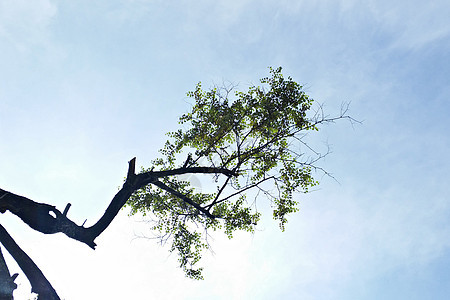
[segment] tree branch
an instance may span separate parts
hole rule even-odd
[[[214,219],[217,216],[212,215],[209,211],[202,207],[198,204],[185,195],[179,192],[164,184],[163,182],[159,181],[155,181],[151,183],[166,191],[196,208],[198,210],[203,213],[210,218]]]
[[[10,274],[9,270],[7,266],[2,252],[0,248],[0,299],[5,300],[12,300],[13,298],[13,291],[17,288],[17,284],[13,282],[18,275],[17,273],[12,276]]]
[[[96,245],[94,241],[110,224],[134,192],[148,184],[152,183],[182,200],[191,205],[210,218],[216,218],[211,213],[196,203],[186,196],[157,180],[157,178],[190,173],[218,174],[223,174],[227,176],[237,176],[236,172],[224,168],[202,167],[190,167],[164,171],[152,171],[136,175],[135,172],[135,165],[136,157],[129,161],[129,166],[126,180],[122,187],[114,197],[102,216],[93,226],[85,228],[76,224],[67,217],[67,214],[70,204],[68,204],[62,213],[53,206],[42,203],[38,203],[25,197],[0,189],[0,212],[3,213],[8,210],[20,218],[33,229],[46,234],[50,234],[61,232],[65,234],[69,237],[84,243],[94,249]]]
[[[189,167],[187,168],[180,168],[171,170],[161,171],[152,171],[151,174],[153,177],[158,178],[175,175],[190,174],[196,173],[211,174],[222,174],[230,177],[239,175],[235,172],[231,170],[223,168],[207,167]]]
[[[32,292],[37,293],[41,299],[50,300],[61,300],[54,289],[37,266],[31,259],[15,242],[2,225],[0,225],[0,241],[7,250],[16,261],[28,279],[32,287]]]
[[[60,232],[64,233],[69,237],[84,243],[94,249],[96,245],[93,240],[104,231],[110,224],[131,195],[136,189],[137,178],[134,172],[134,158],[129,163],[129,167],[127,179],[122,188],[114,197],[103,215],[96,224],[87,228],[79,226],[67,218],[68,205],[62,213],[53,206],[46,204],[38,203],[25,197],[13,194],[0,188],[0,212],[4,213],[7,210],[16,215],[32,228],[42,233],[49,234]]]
[[[36,202],[25,197],[8,192],[0,188],[0,212],[4,213],[7,210],[19,217],[29,226],[34,229],[45,234],[51,234],[59,232],[65,233],[69,237],[84,243],[92,248],[96,247],[93,241],[95,237],[89,235],[85,228],[74,223],[74,222],[67,218],[66,214],[62,213],[53,206],[46,204]]]
[[[255,187],[268,180],[276,178],[274,177],[276,176],[272,176],[264,178],[258,182],[244,187],[239,190],[238,191],[219,200],[215,199],[212,203],[205,206],[205,208],[209,210],[210,209],[215,205],[223,202],[237,195],[241,194],[247,190],[251,189]]]

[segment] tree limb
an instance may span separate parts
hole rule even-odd
[[[46,204],[38,203],[25,197],[13,194],[0,188],[0,212],[4,213],[7,210],[16,215],[32,228],[46,234],[61,232],[65,234],[69,237],[84,243],[94,249],[96,245],[93,240],[107,228],[131,195],[136,189],[136,176],[134,173],[134,158],[129,163],[129,167],[127,179],[123,186],[115,196],[103,215],[96,224],[87,228],[76,224],[67,217],[67,205],[63,214],[53,206]]]
[[[197,173],[210,174],[222,174],[230,177],[239,175],[235,172],[231,170],[225,168],[203,167],[188,167],[186,168],[179,168],[170,170],[146,172],[147,173],[139,174],[138,177],[145,174],[149,174],[154,178],[159,178],[176,175],[189,174]]]
[[[51,300],[61,300],[54,289],[37,266],[31,259],[15,242],[2,225],[0,225],[0,241],[7,250],[16,261],[28,279],[32,287],[32,292],[37,293],[40,299]]]
[[[4,213],[7,210],[19,217],[29,226],[34,229],[45,234],[51,234],[61,232],[74,239],[82,242],[93,248],[95,247],[94,237],[86,231],[86,228],[79,226],[69,219],[67,218],[66,214],[61,213],[60,211],[53,206],[46,204],[36,202],[25,197],[8,192],[0,188],[0,212]]]
[[[203,213],[210,218],[214,219],[217,216],[212,215],[209,211],[202,207],[198,204],[185,195],[179,192],[164,184],[163,182],[159,181],[154,181],[153,184],[158,187],[166,191],[196,208],[198,210]]]
[[[211,213],[184,195],[174,190],[156,179],[163,177],[191,173],[201,173],[208,174],[215,173],[223,174],[227,176],[238,176],[235,172],[227,169],[208,167],[193,167],[181,168],[164,171],[151,171],[135,175],[135,163],[136,157],[129,161],[129,166],[126,180],[122,187],[114,197],[102,216],[93,226],[87,228],[76,224],[66,216],[70,205],[68,204],[63,212],[50,205],[36,202],[25,197],[0,189],[0,212],[3,213],[8,210],[20,218],[33,229],[46,234],[50,234],[61,232],[65,234],[69,237],[84,243],[94,249],[96,245],[94,241],[110,224],[127,201],[134,192],[148,184],[152,183],[188,203],[210,218],[215,218]]]
[[[9,270],[7,266],[2,252],[0,248],[0,299],[5,300],[12,300],[13,298],[13,291],[17,288],[17,284],[13,282],[18,275],[17,273],[12,276],[10,274]]]

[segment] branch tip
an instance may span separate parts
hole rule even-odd
[[[68,210],[70,209],[71,205],[71,203],[68,203],[65,208],[63,212],[63,215],[67,217]]]
[[[135,169],[136,157],[132,158],[129,162],[129,166],[128,170],[127,179],[128,180],[135,176]]]

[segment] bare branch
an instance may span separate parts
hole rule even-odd
[[[32,287],[32,292],[39,294],[42,299],[51,300],[59,300],[59,297],[54,289],[37,266],[31,259],[15,242],[2,225],[0,225],[0,241],[7,250],[16,261],[28,279]]]
[[[156,181],[152,182],[152,184],[166,191],[180,199],[191,205],[204,214],[210,218],[214,219],[217,216],[212,215],[209,211],[202,207],[187,196],[177,191],[160,181]]]
[[[274,176],[270,176],[270,177],[265,178],[256,183],[249,185],[226,197],[217,201],[214,202],[204,207],[208,209],[209,209],[214,205],[221,203],[231,198],[248,190],[258,186],[262,183],[268,180],[276,178]]]
[[[7,266],[2,252],[0,248],[0,299],[7,300],[12,300],[13,298],[13,291],[17,288],[17,284],[14,281],[18,275],[17,273],[12,276],[10,274],[9,270]]]
[[[235,172],[231,170],[225,168],[203,167],[190,167],[186,168],[179,168],[171,170],[161,171],[153,171],[150,175],[155,178],[167,177],[167,176],[187,174],[201,173],[206,174],[222,174],[228,176],[235,176],[239,175]],[[138,174],[141,175],[143,174]]]

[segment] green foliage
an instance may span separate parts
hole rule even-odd
[[[297,192],[308,192],[308,189],[318,183],[312,176],[312,171],[318,158],[305,157],[304,151],[310,149],[302,139],[308,131],[318,130],[318,125],[329,120],[318,114],[308,117],[313,101],[291,77],[284,78],[280,68],[274,69],[270,68],[270,77],[261,79],[261,86],[252,86],[245,92],[235,92],[231,89],[212,89],[205,92],[199,82],[194,91],[188,92],[187,96],[194,100],[192,110],[179,118],[182,129],[168,134],[170,138],[161,151],[162,157],[153,161],[152,169],[142,170],[151,173],[153,168],[160,171],[179,169],[187,175],[196,167],[208,167],[216,171],[212,175],[213,183],[217,189],[211,192],[202,192],[195,190],[188,181],[182,181],[176,175],[162,178],[161,182],[169,188],[163,189],[151,184],[135,192],[127,203],[131,210],[131,214],[140,213],[151,216],[154,222],[152,229],[158,232],[160,240],[164,242],[171,240],[172,244],[170,250],[178,252],[180,265],[185,271],[188,277],[202,279],[201,270],[195,267],[201,256],[201,251],[210,247],[207,241],[208,231],[222,229],[230,239],[236,230],[244,230],[252,233],[261,217],[255,206],[256,200],[260,195],[271,201],[274,219],[278,221],[280,228],[284,231],[287,220],[287,215],[298,210],[297,203],[292,196]],[[197,209],[179,197],[180,193],[200,206],[202,210]],[[255,196],[255,201],[247,201],[247,195]],[[224,175],[223,169],[231,171],[233,175]]]

